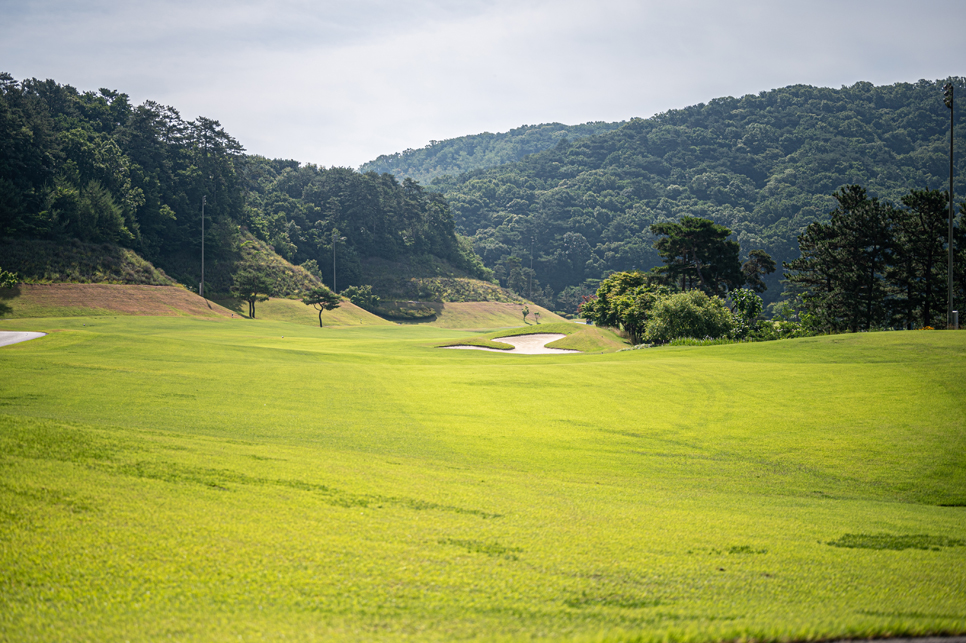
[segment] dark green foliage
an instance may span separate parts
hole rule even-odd
[[[342,295],[355,305],[367,310],[374,310],[378,305],[380,300],[379,296],[373,293],[371,284],[362,286],[350,286],[342,291]]]
[[[0,268],[0,288],[14,288],[19,282],[19,278],[16,272],[10,272]]]
[[[727,337],[733,331],[734,325],[732,315],[722,300],[715,296],[710,297],[700,290],[692,290],[659,298],[653,305],[644,335],[648,342],[665,343],[677,338],[713,339]]]
[[[657,275],[636,271],[614,273],[602,281],[595,296],[580,306],[580,313],[584,318],[598,325],[622,329],[633,344],[640,344],[653,308],[658,299],[670,294],[669,288],[659,283]]]
[[[699,288],[709,295],[724,295],[729,289],[739,287],[745,280],[739,257],[740,248],[738,243],[728,239],[732,231],[707,219],[685,216],[679,223],[665,222],[650,226],[650,231],[659,237],[654,245],[666,266],[660,270],[675,282],[679,282],[682,290]]]
[[[201,273],[202,199],[206,199],[204,229],[207,280],[212,290],[224,292],[241,263],[274,263],[254,261],[245,247],[252,242],[245,229],[285,259],[314,268],[318,278],[332,279],[333,238],[337,244],[340,283],[362,284],[362,263],[371,257],[400,261],[429,256],[461,274],[488,278],[489,274],[475,255],[470,242],[456,238],[451,212],[444,198],[408,179],[401,184],[389,175],[363,174],[344,168],[325,169],[242,154],[243,148],[214,120],[202,117],[186,122],[176,109],[148,101],[135,108],[124,94],[110,90],[79,92],[71,86],[33,79],[18,82],[0,73],[0,238],[105,243],[130,248],[183,283],[197,285]],[[300,293],[285,279],[275,285],[286,294]]]
[[[878,198],[896,201],[913,186],[940,188],[948,179],[948,110],[941,104],[940,82],[921,81],[877,87],[865,82],[838,89],[792,86],[737,98],[717,98],[708,103],[628,122],[614,131],[561,144],[512,164],[434,180],[433,185],[449,199],[459,233],[471,236],[486,266],[494,269],[504,256],[516,256],[528,267],[532,236],[535,276],[557,293],[612,272],[648,268],[661,264],[649,229],[652,224],[693,216],[709,219],[734,231],[742,248],[761,248],[780,264],[798,257],[797,238],[811,221],[826,221],[835,202],[830,195],[843,185],[862,184]],[[780,296],[779,274],[758,275],[769,288],[763,295],[769,302]],[[966,157],[957,154],[956,194],[966,194]],[[964,89],[963,78],[951,82]]]
[[[788,320],[772,320],[770,321],[763,321],[759,323],[752,337],[756,341],[767,341],[805,337],[811,336],[817,333],[813,330],[805,327],[799,322]]]
[[[750,251],[748,258],[741,268],[745,281],[756,293],[764,293],[767,287],[763,279],[776,271],[777,264],[766,251],[758,249]]]
[[[902,208],[869,197],[863,187],[852,185],[839,190],[833,195],[839,205],[831,214],[828,223],[813,222],[799,238],[801,257],[785,264],[789,290],[800,298],[802,319],[806,327],[824,332],[856,331],[884,327],[945,326],[948,230],[948,196],[941,191],[913,190],[902,198]],[[954,229],[954,253],[962,255],[966,246],[963,228]],[[962,291],[962,274],[953,277]]]
[[[177,283],[163,271],[155,267],[132,250],[107,243],[87,243],[75,240],[61,242],[38,240],[17,239],[13,240],[0,240],[0,268],[18,273],[22,283],[102,283],[159,285],[171,286]]]
[[[273,284],[269,278],[253,267],[245,267],[233,276],[232,294],[249,303],[249,317],[255,319],[255,302],[260,301],[266,301],[273,290]]]
[[[249,210],[248,224],[255,234],[268,241],[284,258],[297,263],[314,262],[323,281],[332,285],[334,253],[339,284],[361,285],[365,277],[364,263],[371,260],[402,261],[412,257],[436,257],[462,273],[485,278],[487,273],[467,242],[458,241],[448,205],[439,193],[425,190],[413,180],[407,179],[400,184],[389,174],[359,173],[347,168],[319,168],[313,165],[300,166],[293,161],[273,161],[259,157],[248,157],[246,170]]]
[[[784,265],[790,272],[785,275],[793,292],[801,293],[803,309],[817,327],[834,332],[868,330],[881,325],[887,320],[885,301],[886,291],[883,276],[891,260],[893,247],[890,225],[893,209],[888,205],[868,196],[864,188],[854,185],[837,190],[833,196],[838,203],[828,223],[813,222],[799,238],[801,257]]]
[[[457,175],[473,170],[492,167],[518,161],[528,155],[548,149],[569,139],[575,139],[610,131],[619,127],[622,123],[593,122],[574,126],[569,126],[558,123],[522,126],[505,133],[485,133],[441,141],[433,141],[423,149],[409,149],[403,152],[382,156],[361,166],[359,171],[394,174],[398,179],[411,178],[425,184],[442,175]]]
[[[945,315],[947,292],[948,195],[944,190],[914,190],[902,197],[901,202],[904,207],[893,211],[893,228],[895,254],[888,276],[893,288],[896,302],[895,313],[906,327],[925,326],[942,326]]]
[[[442,305],[436,302],[414,301],[380,301],[379,306],[372,311],[379,315],[391,319],[410,321],[427,321],[435,319],[443,309]]]
[[[322,312],[326,310],[332,310],[340,306],[340,297],[324,286],[319,286],[306,293],[302,300],[305,305],[310,305],[319,311],[319,321],[320,329],[322,326]]]
[[[732,302],[732,309],[734,320],[734,328],[731,335],[738,339],[743,339],[756,332],[758,327],[758,318],[761,314],[763,309],[763,301],[753,289],[739,288],[730,292],[729,296]]]

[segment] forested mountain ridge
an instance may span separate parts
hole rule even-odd
[[[524,125],[506,132],[493,134],[488,132],[439,141],[432,141],[425,147],[381,156],[360,166],[360,172],[391,173],[399,179],[412,178],[426,185],[441,175],[456,175],[478,169],[482,169],[519,161],[528,155],[546,150],[562,142],[608,132],[622,126],[623,122],[608,123],[600,121],[570,126],[559,123]]]
[[[688,215],[707,218],[733,229],[744,253],[761,247],[780,263],[798,257],[797,237],[811,221],[826,220],[835,203],[831,193],[845,184],[861,184],[873,195],[895,202],[912,188],[944,188],[948,183],[949,111],[943,104],[940,80],[882,86],[860,83],[838,89],[797,85],[737,98],[724,98],[644,119],[634,119],[615,131],[570,141],[512,164],[434,180],[432,187],[447,196],[459,231],[473,238],[477,252],[504,282],[515,269],[528,268],[531,260],[541,296],[555,298],[567,291],[560,305],[571,305],[577,290],[593,292],[593,282],[609,272],[661,265],[648,226]],[[956,166],[956,194],[964,195],[966,162],[960,154]],[[780,272],[767,279],[766,301],[781,295]],[[966,82],[955,78],[957,96],[965,96]],[[956,109],[957,122],[961,122],[961,108]]]
[[[243,264],[271,275],[278,294],[295,294],[320,278],[331,286],[333,248],[338,257],[340,287],[365,283],[364,263],[370,259],[392,261],[399,279],[412,269],[417,277],[487,276],[469,242],[458,239],[449,206],[439,193],[426,191],[414,181],[397,182],[393,176],[336,168],[329,169],[244,154],[243,147],[213,119],[184,120],[175,108],[149,101],[133,107],[124,93],[106,89],[87,93],[51,80],[17,80],[0,72],[0,241],[50,241],[65,247],[76,241],[86,244],[88,256],[104,243],[132,249],[181,283],[195,289],[200,279],[203,216],[207,290],[225,292],[232,286],[232,276]],[[12,256],[0,257],[0,267],[15,271],[27,269],[10,263]],[[102,272],[89,256],[92,278]]]

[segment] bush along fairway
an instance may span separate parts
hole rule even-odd
[[[680,641],[760,640],[781,641],[966,633],[966,332],[902,332],[807,338],[779,342],[521,358],[434,348],[467,332],[420,326],[316,327],[264,320],[122,317],[6,320],[2,329],[48,331],[47,337],[0,348],[0,641],[459,640]]]

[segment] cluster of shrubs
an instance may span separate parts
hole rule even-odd
[[[762,299],[755,291],[745,288],[731,290],[725,299],[696,289],[676,292],[666,285],[654,282],[642,273],[617,273],[604,280],[595,297],[582,304],[581,311],[584,318],[596,324],[620,329],[635,345],[727,343],[737,341],[762,341],[807,336],[815,333],[811,328],[791,319],[792,313],[787,307],[777,311],[777,318],[769,321],[761,319],[763,308]]]
[[[789,319],[765,320],[760,318],[763,308],[762,299],[750,289],[738,289],[729,293],[731,307],[720,297],[710,296],[699,290],[681,292],[659,297],[653,306],[644,331],[644,340],[653,344],[690,345],[706,345],[748,341],[766,341],[808,336],[814,333],[800,323]]]

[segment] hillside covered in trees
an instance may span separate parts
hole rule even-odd
[[[487,276],[470,244],[457,238],[448,204],[439,193],[426,191],[414,181],[398,182],[393,176],[308,165],[245,155],[242,146],[213,119],[184,120],[176,109],[149,101],[137,107],[130,104],[127,95],[115,91],[83,92],[50,80],[17,80],[0,73],[0,242],[51,253],[53,248],[69,248],[72,255],[82,257],[92,280],[104,273],[95,255],[113,255],[112,247],[130,248],[183,284],[196,288],[201,276],[202,211],[208,291],[225,292],[231,287],[232,275],[243,266],[256,266],[272,278],[278,294],[296,294],[321,278],[331,286],[333,249],[338,256],[339,287],[364,283],[366,262],[384,262],[400,279],[413,272],[418,276]],[[0,268],[28,273],[22,276],[44,279],[29,250],[0,257]],[[46,278],[85,279],[67,265]]]
[[[705,217],[734,231],[744,253],[763,248],[780,264],[799,256],[797,237],[812,221],[825,221],[836,204],[831,194],[844,185],[864,185],[872,196],[896,202],[911,189],[943,189],[948,182],[949,111],[942,102],[942,81],[924,81],[883,86],[861,83],[839,89],[793,86],[738,98],[723,98],[646,119],[635,119],[610,132],[565,142],[512,164],[434,179],[431,187],[447,196],[460,232],[471,237],[483,261],[507,284],[512,275],[534,282],[534,298],[561,307],[572,307],[580,295],[595,292],[597,280],[611,272],[661,266],[650,225],[689,216]],[[766,301],[773,301],[781,295],[781,270],[767,278]],[[956,194],[964,195],[966,162],[958,155]],[[959,97],[966,87],[963,79],[952,79]]]
[[[478,169],[482,169],[519,161],[528,155],[543,151],[566,141],[604,133],[619,128],[623,123],[590,122],[583,124],[570,126],[557,123],[521,126],[504,133],[483,133],[439,141],[432,141],[425,147],[381,156],[361,166],[360,171],[394,174],[398,179],[411,178],[425,184],[442,175],[456,175]]]

